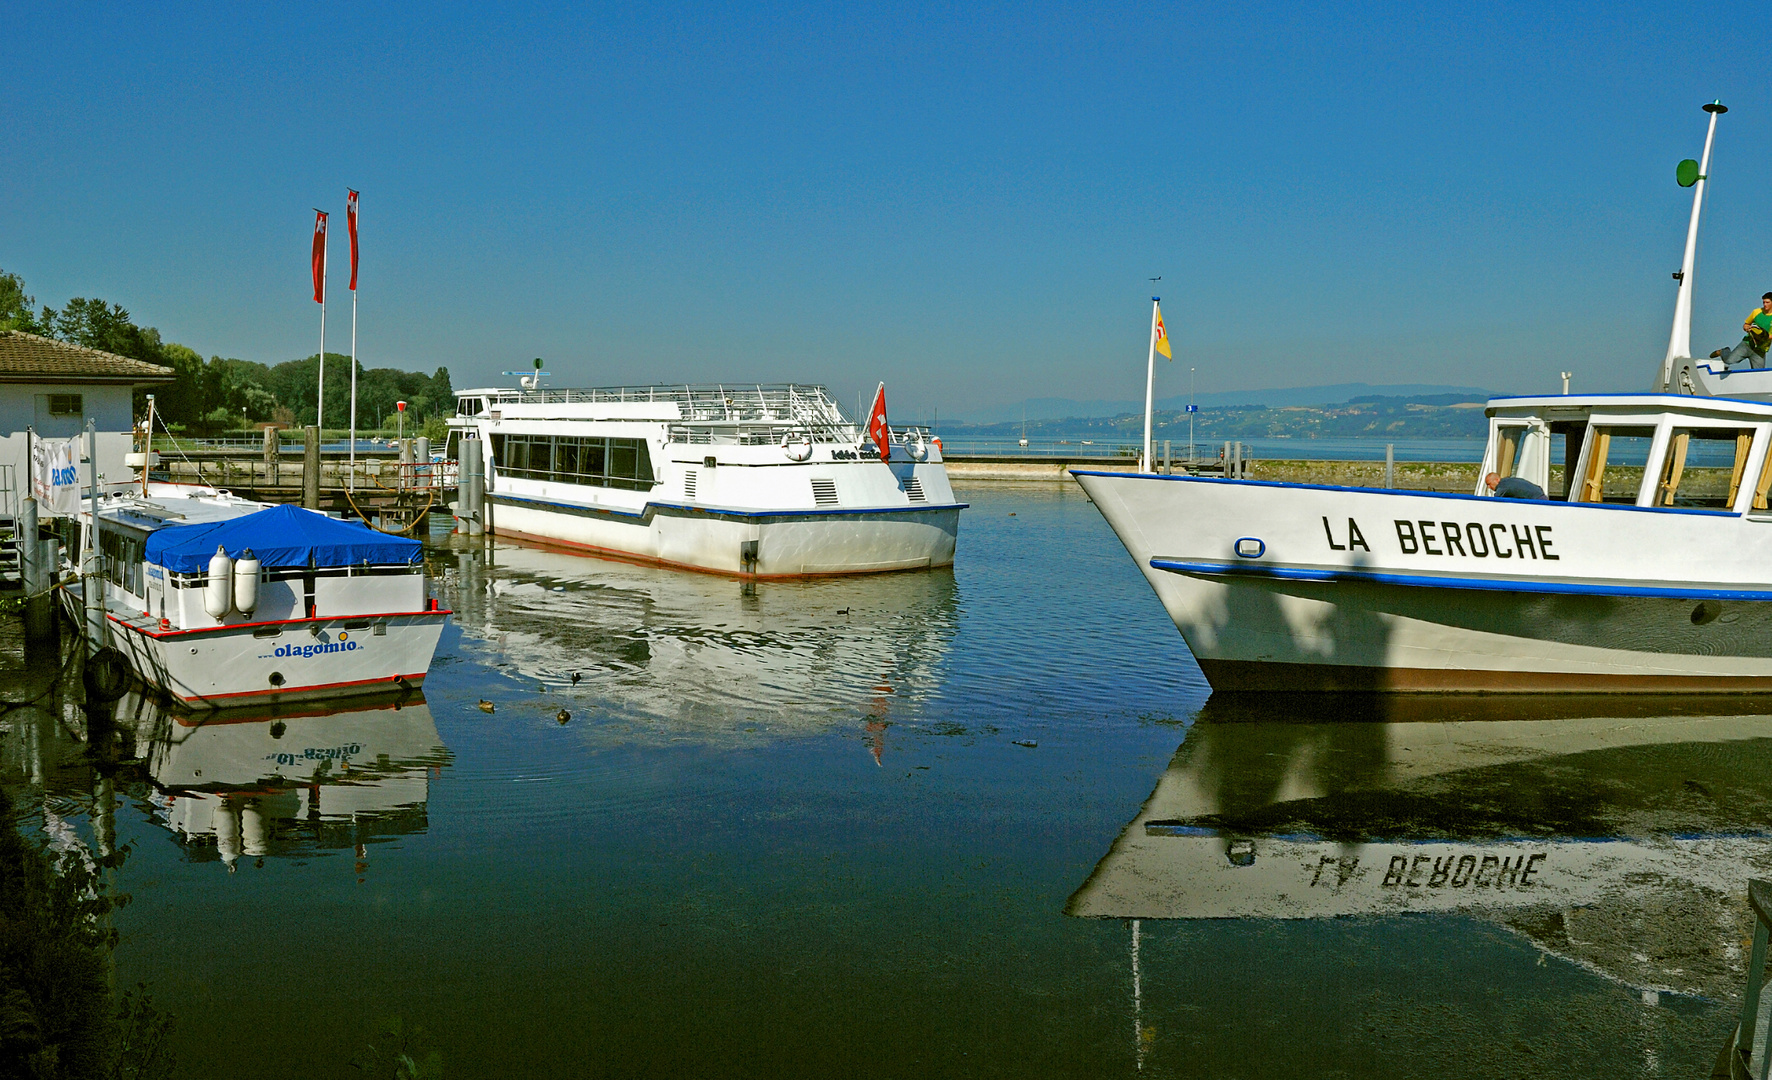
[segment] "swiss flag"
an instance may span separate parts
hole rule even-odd
[[[317,210],[312,252],[312,267],[315,302],[323,304],[325,299],[326,255],[326,245],[327,213]]]
[[[357,229],[359,192],[347,188],[347,221],[350,245],[350,277],[349,288],[353,293],[357,288],[358,252],[358,236]]]
[[[871,408],[867,426],[868,435],[878,447],[882,462],[890,462],[891,434],[888,424],[883,381],[878,388]]]

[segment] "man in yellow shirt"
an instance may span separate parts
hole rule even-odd
[[[1752,310],[1742,326],[1746,335],[1734,349],[1714,351],[1713,357],[1722,356],[1725,367],[1729,368],[1746,359],[1752,369],[1765,369],[1768,345],[1772,340],[1772,291],[1763,295],[1761,307]]]

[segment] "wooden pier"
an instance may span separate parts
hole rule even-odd
[[[431,461],[427,439],[409,439],[406,445],[356,451],[354,465],[348,450],[320,450],[317,432],[310,427],[296,453],[289,455],[275,433],[268,433],[260,447],[157,448],[152,477],[166,482],[206,485],[262,502],[299,504],[308,508],[358,518],[386,531],[420,535],[428,526],[430,514],[449,511],[456,496],[458,470],[455,461]]]

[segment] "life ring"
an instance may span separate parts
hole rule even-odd
[[[799,462],[808,460],[812,454],[812,441],[808,435],[802,434],[797,438],[791,434],[784,434],[780,442],[780,447],[788,458],[793,461]]]
[[[942,444],[939,437],[931,436],[930,442],[938,453],[942,451]]]

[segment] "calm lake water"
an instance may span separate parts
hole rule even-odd
[[[1120,545],[1077,487],[971,487],[953,571],[801,583],[741,584],[506,546],[485,559],[434,546],[438,593],[456,612],[421,699],[193,726],[125,698],[121,721],[139,761],[104,782],[64,718],[0,717],[0,774],[24,811],[23,826],[76,846],[126,842],[117,979],[146,981],[176,1016],[181,1076],[339,1077],[384,1017],[421,1026],[449,1076],[1351,1076],[1704,1075],[1726,1034],[1741,985],[1745,878],[1772,875],[1772,716],[1691,714],[1691,703],[1499,703],[1211,702],[1197,666]]]

